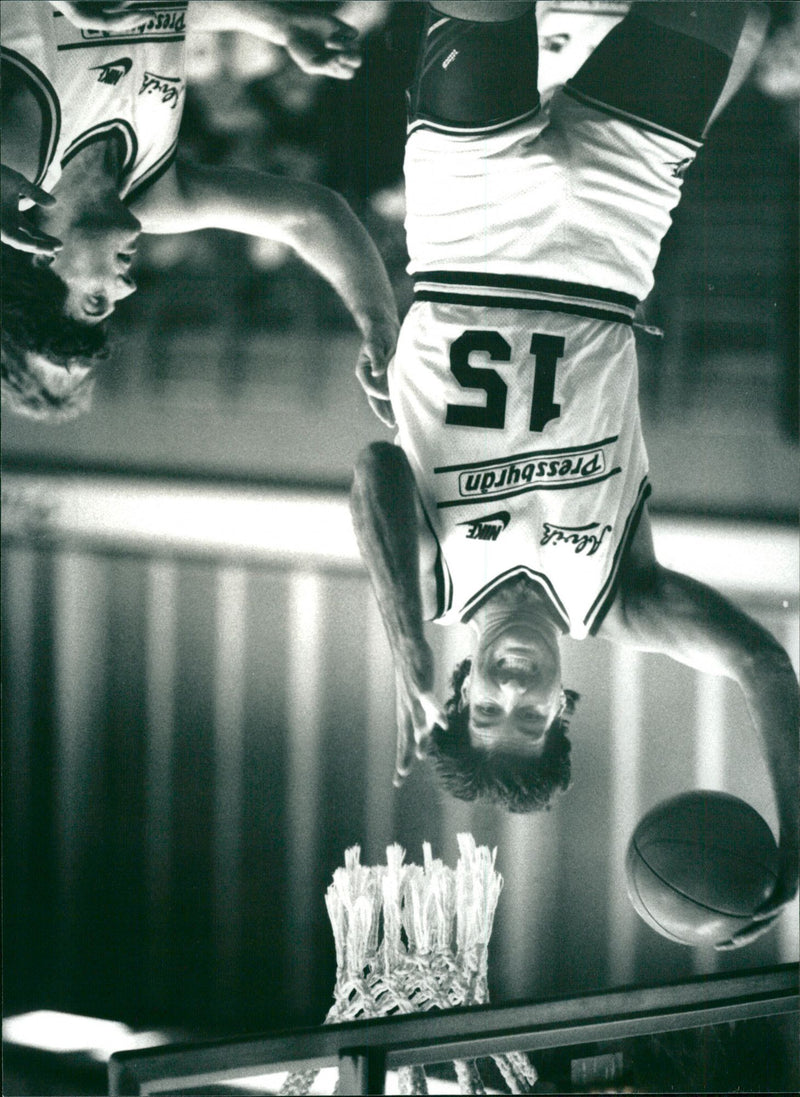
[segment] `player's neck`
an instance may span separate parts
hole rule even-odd
[[[121,141],[118,135],[111,133],[107,137],[91,142],[79,150],[63,167],[60,179],[54,190],[74,193],[78,191],[88,197],[92,195],[100,195],[113,191],[118,197],[124,163],[124,152]]]
[[[478,608],[468,620],[480,633],[485,628],[488,622],[502,616],[523,616],[552,625],[557,632],[562,631],[562,626],[549,600],[539,585],[523,576],[517,576],[502,583]]]

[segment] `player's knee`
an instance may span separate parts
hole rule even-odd
[[[684,0],[647,0],[633,4],[628,18],[646,20],[650,23],[699,40],[730,56],[734,53],[749,10],[763,6],[757,2],[730,3],[715,0],[689,3]]]
[[[515,19],[534,7],[534,0],[431,0],[431,6],[435,11],[450,17],[473,22],[503,22]]]

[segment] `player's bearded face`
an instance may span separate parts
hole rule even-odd
[[[549,729],[562,709],[564,697],[561,685],[560,652],[554,630],[544,621],[512,615],[504,619],[488,620],[480,635],[471,671],[464,684],[462,698],[470,707],[469,733],[472,745],[477,748],[498,749],[536,756],[544,751]]]
[[[52,261],[41,256],[39,262],[49,262],[51,268],[65,283],[68,291],[64,311],[73,319],[86,324],[99,323],[110,315],[119,301],[135,292],[136,284],[131,275],[131,268],[142,226],[120,201],[117,207],[96,211],[71,211],[67,204],[57,203],[40,218],[42,229],[62,241],[63,246]]]

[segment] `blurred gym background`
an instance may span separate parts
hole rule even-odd
[[[445,800],[422,765],[399,793],[391,788],[394,751],[393,679],[380,623],[349,529],[346,496],[353,459],[365,443],[388,434],[367,408],[353,375],[359,337],[329,287],[275,245],[211,232],[143,240],[137,273],[140,292],[121,306],[113,358],[102,371],[92,413],[55,429],[9,417],[3,421],[3,702],[5,1015],[47,1009],[200,1033],[248,1031],[322,1020],[330,1002],[335,959],[322,896],[348,845],[360,843],[364,862],[376,863],[395,839],[419,862],[423,839],[452,864],[459,829],[496,846],[504,879],[490,961],[493,1000],[548,996],[797,959],[797,906],[773,933],[745,951],[716,955],[672,945],[639,923],[624,894],[622,867],[627,839],[641,813],[665,797],[696,785],[726,789],[749,800],[775,827],[770,793],[743,701],[735,688],[657,657],[615,653],[601,644],[567,645],[564,682],[584,695],[572,724],[574,788],[550,814],[521,818]],[[641,321],[664,332],[641,335],[641,399],[654,488],[652,508],[661,558],[720,587],[773,630],[798,663],[797,529],[797,348],[798,80],[796,4],[774,3],[766,55],[692,167]],[[187,155],[317,179],[344,193],[379,242],[403,311],[410,301],[402,227],[403,92],[413,58],[420,10],[413,4],[363,0],[335,6],[365,34],[365,63],[353,85],[313,80],[237,35],[192,40],[183,140]],[[576,20],[598,5],[543,4],[543,79],[558,79],[559,55],[584,43]],[[444,676],[462,648],[435,635]]]

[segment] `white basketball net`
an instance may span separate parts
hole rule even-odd
[[[430,843],[423,843],[423,865],[404,864],[405,851],[397,844],[388,847],[386,866],[361,866],[358,845],[345,852],[345,866],[336,870],[325,897],[335,941],[337,968],[334,1002],[324,1023],[488,1003],[488,945],[503,878],[494,869],[496,850],[476,846],[471,834],[458,834],[459,859],[454,871],[432,856]],[[523,1053],[492,1056],[512,1093],[528,1092],[538,1075]],[[459,1060],[454,1063],[462,1094],[486,1092],[475,1062]],[[428,1093],[423,1067],[405,1067],[399,1071],[400,1087],[404,1093]],[[313,1071],[289,1075],[281,1090],[282,1095],[308,1093],[316,1075]]]

